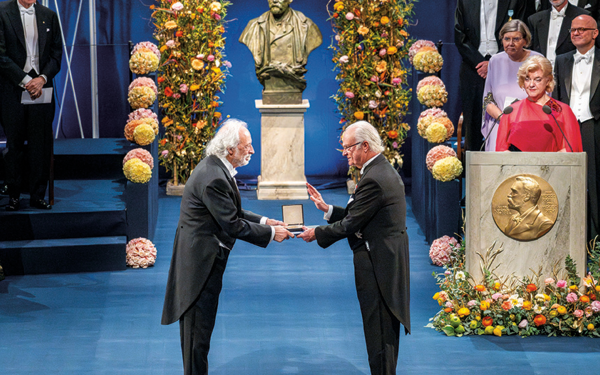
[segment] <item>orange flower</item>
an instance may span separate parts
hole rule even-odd
[[[527,292],[530,292],[531,293],[536,291],[537,290],[537,286],[534,284],[528,284],[526,287]]]
[[[404,30],[401,30],[400,33],[402,36],[407,37],[410,35]]]
[[[171,20],[172,21],[168,21],[163,25],[168,29],[173,29],[177,28],[177,24],[176,22]]]
[[[511,301],[504,301],[501,306],[503,310],[507,311],[511,309],[513,306]]]
[[[163,139],[158,142],[162,145],[160,146],[164,146],[167,142],[167,139],[165,138],[163,138]]]
[[[590,298],[586,295],[582,295],[580,298],[580,302],[584,303],[588,303],[590,302]]]
[[[165,80],[164,76],[159,76],[157,79],[158,83],[161,83],[165,81]]]
[[[333,18],[338,18],[339,16],[339,14],[338,13],[334,13],[333,16]]]
[[[221,113],[219,112],[214,112],[214,117],[218,119],[219,118],[221,117]]]
[[[558,306],[557,308],[557,312],[562,315],[566,314],[567,312],[567,310],[565,306]]]
[[[480,284],[475,286],[475,290],[479,292],[484,292],[486,289],[484,285],[480,285]]]
[[[470,310],[468,308],[464,307],[463,307],[459,309],[457,313],[461,318],[466,316],[470,314]]]
[[[354,113],[354,117],[358,120],[363,120],[364,118],[364,112],[360,111],[358,111]]]
[[[396,139],[398,136],[398,132],[396,130],[392,130],[387,133],[387,134],[390,139]]]
[[[204,67],[204,63],[202,60],[194,59],[193,59],[191,63],[193,69],[196,70],[200,70]]]
[[[450,307],[446,308],[445,307],[444,312],[448,313],[452,312],[452,308],[448,308]]]
[[[390,46],[387,51],[387,52],[388,55],[392,55],[396,53],[397,52],[397,48],[394,46]]]
[[[482,325],[486,327],[491,326],[493,324],[493,320],[492,317],[487,316],[482,319]]]
[[[374,27],[379,27],[380,25],[381,24],[377,21],[376,20],[373,24]]]
[[[165,96],[170,97],[173,95],[173,92],[171,88],[170,87],[166,87],[164,90],[164,92]]]
[[[209,42],[208,45],[209,49],[210,48],[214,47],[214,43],[213,42]]]
[[[214,101],[211,101],[210,105],[213,107],[215,107],[215,108],[219,106],[218,102]]]
[[[378,73],[383,73],[387,68],[387,63],[384,59],[377,64],[376,68],[375,68]]]
[[[360,26],[357,31],[360,34],[364,36],[365,35],[370,32],[368,28],[364,26]]]
[[[383,16],[380,21],[382,25],[383,24],[384,25],[390,22],[389,18],[387,16]]]
[[[546,317],[543,315],[537,315],[534,319],[534,323],[538,326],[544,325],[546,322]]]
[[[178,30],[175,35],[177,36],[175,37],[182,37],[183,35],[183,31],[179,30]]]
[[[489,310],[490,304],[488,301],[481,301],[480,305],[480,309],[483,311],[487,310],[488,308]]]
[[[523,304],[523,309],[527,310],[531,310],[532,304],[532,302],[530,301],[524,301]]]

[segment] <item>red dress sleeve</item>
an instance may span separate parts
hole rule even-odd
[[[561,121],[565,135],[569,142],[571,148],[563,138],[563,147],[567,152],[571,152],[572,147],[572,152],[583,152],[581,134],[580,125],[570,107],[566,103],[559,102],[562,108],[561,118],[562,117]]]
[[[510,133],[510,115],[502,115],[499,125],[496,142],[496,151],[508,151],[509,145],[508,141],[508,137]]]

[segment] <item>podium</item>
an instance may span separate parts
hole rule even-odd
[[[552,271],[556,265],[562,270],[567,254],[577,263],[577,270],[580,275],[586,274],[586,153],[466,152],[466,270],[477,280],[481,280],[482,275],[480,254],[485,256],[486,249],[496,242],[497,249],[502,243],[504,250],[494,261],[495,273],[500,276],[514,276],[521,280],[523,276],[531,276],[541,268],[541,280],[553,276]],[[536,193],[538,184],[539,189],[537,198]]]

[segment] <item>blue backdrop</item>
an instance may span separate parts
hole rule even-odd
[[[100,137],[123,137],[123,130],[129,109],[126,99],[129,81],[128,62],[128,42],[153,41],[149,6],[155,2],[149,0],[97,0],[97,25]],[[311,102],[305,117],[305,134],[306,176],[344,176],[347,171],[346,161],[338,151],[340,126],[335,104],[330,98],[337,90],[332,54],[328,48],[333,37],[331,24],[327,21],[326,0],[296,0],[292,5],[294,9],[302,11],[317,24],[323,35],[323,44],[310,55],[307,67],[308,86],[303,97]],[[262,87],[256,79],[251,55],[247,48],[237,41],[241,32],[249,20],[258,16],[268,9],[267,0],[232,0],[228,12],[226,32],[227,43],[225,52],[228,60],[232,62],[231,77],[227,78],[225,91],[221,96],[223,102],[222,113],[248,122],[257,154],[249,165],[240,170],[240,176],[254,177],[260,174],[260,115],[253,101],[260,98]],[[413,26],[408,29],[414,38],[444,42],[443,55],[445,62],[442,78],[446,84],[449,92],[449,100],[444,108],[456,124],[459,115],[458,72],[460,57],[453,43],[453,18],[456,1],[423,0],[415,4],[416,13]],[[49,7],[56,10],[56,3],[66,35],[66,44],[74,47],[72,67],[85,137],[92,137],[91,118],[89,31],[88,0],[50,0]],[[68,86],[64,111],[60,124],[59,138],[79,137],[79,130],[72,92]],[[63,58],[63,70],[57,78],[57,91],[61,94],[66,75],[66,63]],[[410,143],[403,148],[406,155],[405,174],[410,177],[409,158]],[[83,5],[76,39],[73,41],[78,10],[81,1]],[[409,124],[415,127],[417,114],[411,114]]]

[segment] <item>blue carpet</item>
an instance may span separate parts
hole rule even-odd
[[[179,212],[180,198],[162,196],[159,201],[159,218],[154,242],[158,250],[157,266],[149,269],[112,272],[25,276],[11,276],[0,283],[0,374],[180,374],[181,368],[178,325],[160,326],[160,318],[174,234]],[[229,259],[210,355],[211,375],[264,375],[287,374],[316,375],[356,375],[369,373],[359,308],[354,287],[352,253],[343,241],[325,250],[312,243],[291,240],[262,249],[242,242],[237,243]],[[571,374],[594,373],[600,356],[600,341],[586,338],[500,337],[486,336],[451,338],[424,327],[437,310],[437,303],[430,298],[437,291],[431,273],[442,269],[430,264],[423,234],[409,210],[408,224],[411,250],[412,315],[413,335],[401,337],[398,374]],[[257,201],[253,191],[242,191],[245,208],[280,219],[282,201]],[[322,224],[322,215],[311,202],[299,201],[305,205],[305,223]],[[321,191],[328,203],[344,205],[348,198],[343,189]]]

